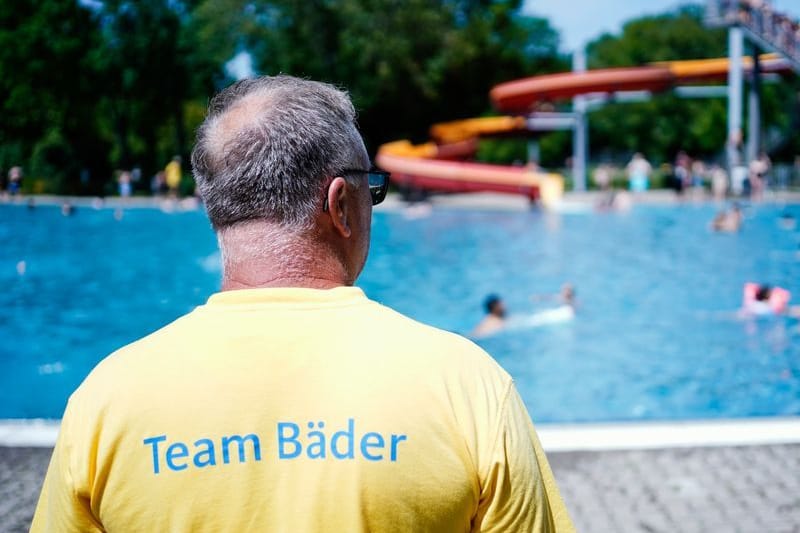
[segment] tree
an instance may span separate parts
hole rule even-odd
[[[54,189],[60,192],[77,192],[80,188],[81,169],[102,170],[104,163],[96,150],[103,145],[93,129],[93,105],[97,78],[90,57],[100,40],[90,12],[72,0],[43,0],[36,2],[16,2],[12,0],[0,0],[0,97],[3,119],[0,123],[0,169],[7,169],[11,165],[28,163],[32,155],[37,155],[34,167],[49,169],[50,174],[30,177],[50,180]]]
[[[230,81],[224,66],[237,52],[248,51],[258,71],[265,74],[287,73],[328,81],[348,88],[360,113],[360,123],[370,148],[399,137],[424,138],[432,122],[482,114],[489,110],[488,91],[496,82],[564,67],[557,55],[558,35],[545,20],[520,15],[521,0],[270,0],[45,0],[22,3],[0,0],[0,91],[5,119],[0,124],[0,168],[21,163],[52,192],[97,193],[113,191],[113,170],[139,167],[146,178],[174,154],[188,155],[187,132],[197,125],[209,96]]]
[[[174,154],[186,156],[187,147],[183,113],[183,107],[190,83],[185,50],[181,46],[183,25],[179,14],[184,4],[167,0],[143,0],[135,2],[124,0],[105,0],[96,13],[103,35],[103,53],[98,57],[99,69],[103,75],[104,87],[103,114],[107,117],[106,126],[113,134],[115,149],[112,155],[112,163],[118,168],[143,167],[147,176]],[[159,141],[166,128],[171,142],[166,143],[167,153],[158,153]]]
[[[590,137],[593,153],[619,158],[625,157],[636,151],[641,151],[656,162],[670,161],[680,149],[695,156],[722,158],[727,129],[726,122],[727,104],[724,98],[702,99],[696,100],[679,98],[673,93],[662,93],[645,102],[608,105],[590,115]],[[592,68],[636,66],[658,61],[723,57],[728,53],[725,29],[708,29],[703,24],[703,8],[697,5],[688,5],[664,14],[636,19],[625,24],[621,35],[616,36],[605,34],[588,46],[589,63]],[[787,133],[790,128],[790,110],[780,103],[791,100],[792,89],[790,84],[784,84],[764,87],[763,103],[764,123]]]
[[[224,61],[243,49],[251,54],[258,71],[265,74],[287,73],[331,82],[348,88],[360,113],[360,124],[371,149],[385,141],[401,137],[424,138],[431,122],[481,114],[489,108],[488,91],[495,83],[557,67],[557,34],[545,20],[522,16],[519,12],[520,1],[370,0],[249,1],[245,0],[205,0],[195,10],[196,31],[215,61]]]

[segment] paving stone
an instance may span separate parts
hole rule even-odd
[[[548,455],[564,499],[579,531],[589,533],[735,532],[748,533],[800,533],[800,444],[791,445],[623,451],[552,453]],[[51,453],[50,449],[0,448],[0,533],[24,532],[28,529]]]
[[[638,451],[578,452],[549,454],[551,464],[567,504],[579,530],[587,532],[623,531],[658,532],[662,531],[703,532],[740,531],[744,533],[788,531],[800,533],[800,445],[675,449]],[[595,511],[589,517],[585,516],[587,507],[581,499],[592,498],[594,494],[606,494],[606,503],[611,506],[610,515]],[[632,516],[638,520],[629,526]]]
[[[51,449],[23,448],[6,448],[0,447],[0,531],[6,533],[27,532],[30,524],[51,453]]]

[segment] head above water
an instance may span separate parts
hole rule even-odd
[[[369,169],[369,159],[355,122],[355,110],[347,94],[328,84],[281,75],[243,80],[227,88],[211,100],[207,117],[199,129],[192,157],[193,172],[212,225],[217,232],[223,258],[223,289],[269,286],[308,286],[322,288],[352,284],[363,268],[368,252],[372,204],[366,174],[345,173],[345,169]]]
[[[562,285],[560,294],[565,303],[572,304],[575,299],[575,289],[573,285],[569,283],[566,283]]]
[[[755,296],[756,301],[764,302],[769,300],[771,296],[772,290],[769,285],[760,285],[757,290]]]
[[[496,316],[500,318],[505,317],[506,313],[506,309],[503,300],[497,294],[492,294],[487,296],[484,302],[484,307],[487,314]]]

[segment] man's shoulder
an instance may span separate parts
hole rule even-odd
[[[93,403],[97,401],[104,396],[112,397],[121,393],[125,383],[143,374],[157,372],[158,359],[162,357],[171,344],[177,341],[180,336],[180,332],[187,323],[192,312],[159,329],[116,350],[99,361],[71,396],[70,401],[74,403],[82,397],[92,398]]]

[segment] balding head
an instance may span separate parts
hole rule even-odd
[[[370,166],[363,142],[355,126],[355,112],[347,94],[327,84],[283,76],[243,80],[224,90],[211,101],[207,118],[201,126],[192,156],[193,171],[210,219],[218,235],[223,259],[223,289],[272,286],[300,286],[324,288],[352,284],[362,270],[369,249],[372,203],[365,170]]]
[[[197,143],[192,155],[193,172],[213,226],[218,230],[252,220],[265,220],[295,230],[308,230],[313,226],[315,214],[322,208],[326,180],[341,173],[345,168],[368,168],[367,154],[355,125],[355,112],[347,94],[327,84],[285,76],[276,76],[243,80],[225,89],[211,101],[207,118],[198,131]]]

